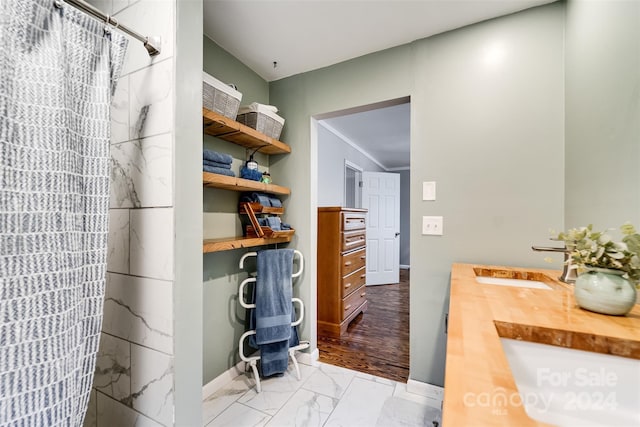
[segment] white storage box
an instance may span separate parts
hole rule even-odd
[[[285,119],[276,114],[272,109],[265,105],[256,103],[254,103],[249,106],[244,106],[239,109],[237,119],[238,122],[255,129],[274,139],[279,139],[285,120]]]
[[[236,90],[232,87],[220,81],[207,73],[203,72],[203,107],[216,112],[235,121],[242,97],[242,93]]]

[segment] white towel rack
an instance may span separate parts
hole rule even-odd
[[[261,393],[261,385],[260,378],[257,367],[257,361],[260,360],[260,355],[248,357],[244,355],[244,341],[250,336],[256,334],[255,330],[249,330],[242,334],[239,340],[239,355],[241,359],[250,366],[253,372],[256,383],[256,392]],[[301,341],[297,346],[289,348],[289,355],[294,365],[297,379],[300,381],[301,377],[298,363],[295,357],[295,352],[309,347],[309,341]],[[239,300],[242,307],[249,309],[257,307],[252,303],[247,303],[244,299],[244,288],[249,283],[256,282],[256,277],[251,277],[242,281],[239,287]],[[298,298],[292,298],[292,302],[297,304],[299,309],[299,317],[291,325],[296,326],[303,322],[304,316],[304,305],[302,300]],[[297,254],[299,261],[299,270],[292,274],[292,278],[298,277],[302,274],[304,267],[304,259],[302,254],[299,250],[294,250],[294,258]],[[244,262],[248,257],[257,256],[257,252],[248,252],[242,256],[239,262],[239,267],[244,270]]]

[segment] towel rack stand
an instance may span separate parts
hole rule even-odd
[[[259,373],[257,367],[257,361],[260,360],[260,355],[249,356],[245,356],[244,351],[244,341],[249,337],[256,334],[256,330],[250,330],[243,333],[239,340],[239,355],[242,360],[251,367],[256,383],[256,392],[261,393],[261,385]],[[299,366],[294,352],[309,348],[310,344],[309,341],[300,341],[298,345],[288,349],[289,355],[294,365],[297,379],[300,380],[301,376]],[[238,293],[241,306],[247,309],[251,309],[256,307],[255,303],[247,303],[244,298],[244,291],[247,284],[256,282],[256,277],[249,277],[241,282]],[[304,305],[302,300],[294,297],[291,302],[298,305],[299,315],[297,319],[292,323],[292,327],[301,324],[304,318]],[[304,257],[300,251],[294,249],[294,256],[298,255],[299,261],[299,270],[292,274],[292,278],[300,277],[304,269]],[[239,262],[239,267],[244,270],[244,262],[248,257],[257,256],[257,252],[248,252],[242,256]]]

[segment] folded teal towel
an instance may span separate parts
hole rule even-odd
[[[224,175],[228,176],[235,177],[235,173],[229,169],[217,167],[210,166],[203,164],[203,170],[207,172]]]
[[[254,192],[249,194],[249,196],[253,202],[258,202],[262,205],[267,207],[271,206],[269,196],[264,193]]]
[[[241,174],[241,178],[248,179],[256,181],[261,181],[262,177],[262,172],[253,169],[249,169],[245,167],[242,167],[240,174]]]
[[[231,168],[231,164],[222,163],[214,161],[203,159],[203,164],[209,166],[222,168],[226,169],[230,169]]]
[[[279,217],[276,216],[266,217],[267,223],[267,225],[273,230],[281,230],[281,221]]]
[[[217,162],[227,164],[231,164],[233,160],[231,156],[225,153],[220,153],[212,150],[204,149],[203,152],[203,159]]]
[[[277,197],[273,196],[269,196],[270,205],[273,207],[282,207],[282,203],[281,202]]]

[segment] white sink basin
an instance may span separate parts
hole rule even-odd
[[[530,417],[539,421],[560,426],[640,426],[640,360],[504,338],[500,338],[524,408]]]
[[[552,288],[546,284],[540,281],[519,279],[493,277],[477,276],[476,278],[476,282],[482,284],[489,284],[506,286],[519,287],[529,288],[544,289],[552,290]]]

